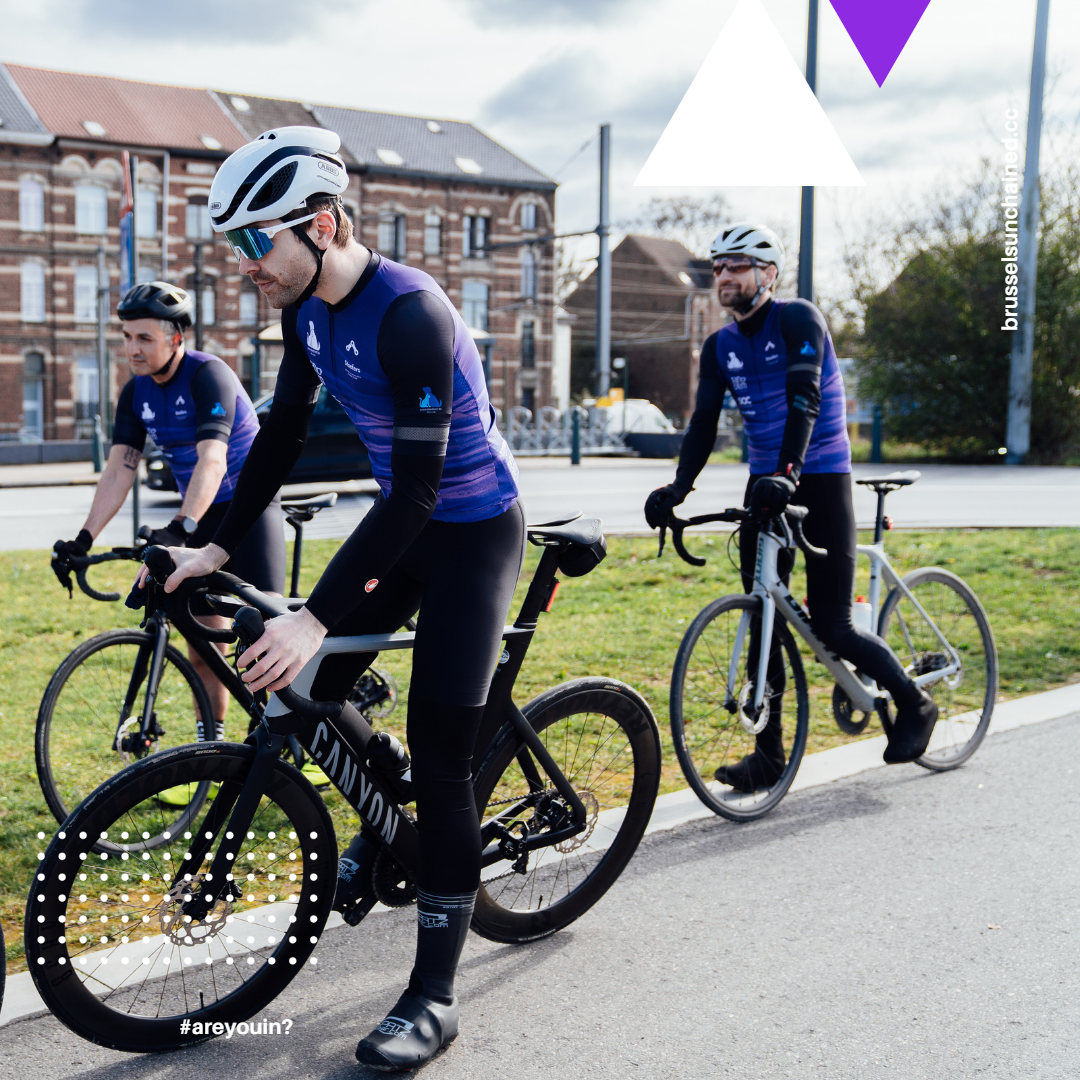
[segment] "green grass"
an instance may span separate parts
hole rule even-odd
[[[656,714],[664,742],[663,791],[685,786],[671,748],[667,706],[668,682],[674,654],[689,621],[712,598],[738,589],[737,575],[726,556],[726,536],[692,536],[689,549],[709,556],[705,568],[688,567],[670,552],[657,561],[655,539],[611,538],[608,559],[591,576],[564,581],[552,612],[544,617],[515,691],[519,703],[562,681],[584,675],[606,675],[624,680],[646,695]],[[43,801],[34,770],[33,738],[36,712],[47,681],[63,657],[79,642],[103,630],[137,624],[137,615],[118,604],[98,604],[79,594],[70,602],[49,571],[47,552],[33,551],[0,554],[0,603],[5,614],[0,627],[0,836],[0,908],[13,969],[21,966],[21,912],[41,847],[38,830],[50,837],[56,826]],[[887,538],[890,555],[900,570],[939,564],[962,576],[978,594],[991,618],[999,652],[1002,694],[1007,697],[1041,690],[1080,678],[1080,613],[1076,600],[1080,577],[1080,532],[1063,530],[964,530],[893,533]],[[847,741],[832,722],[829,703],[831,684],[820,665],[807,664],[814,694],[808,753]],[[403,736],[409,656],[401,652],[388,654],[379,665],[394,674],[402,688],[402,704],[385,727]],[[305,544],[303,591],[308,590],[338,545],[332,540]],[[126,591],[132,576],[131,564],[116,563],[103,565],[91,579],[98,588]],[[242,718],[233,705],[229,736],[240,736]],[[343,834],[350,826],[348,809],[334,807]],[[805,595],[800,563],[792,587],[796,597]],[[537,562],[531,547],[525,579]],[[857,591],[866,592],[864,565]]]

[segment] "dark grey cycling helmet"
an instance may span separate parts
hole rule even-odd
[[[122,321],[149,318],[174,322],[181,330],[192,325],[193,304],[190,295],[185,290],[165,281],[153,281],[137,285],[128,290],[117,307],[118,318]]]

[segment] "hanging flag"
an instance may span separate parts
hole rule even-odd
[[[875,3],[864,0],[830,0],[833,7],[879,87],[884,83],[928,6],[930,0],[891,0],[887,3]]]
[[[635,186],[866,186],[856,167],[797,64],[759,0],[740,0],[635,181]],[[737,102],[753,87],[755,123],[735,123],[725,117],[723,102]]]
[[[119,212],[119,234],[120,293],[121,297],[134,285],[134,275],[135,255],[134,202],[131,178],[130,157],[128,151],[122,151],[122,160],[124,175],[124,189],[122,202]]]

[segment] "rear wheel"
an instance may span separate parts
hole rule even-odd
[[[48,683],[38,714],[35,746],[38,777],[45,800],[58,822],[62,823],[73,809],[106,780],[132,762],[179,745],[203,740],[201,718],[214,716],[204,684],[189,661],[170,644],[167,648],[155,703],[150,747],[135,745],[140,731],[149,663],[155,642],[153,634],[135,630],[108,631],[81,644],[63,661]],[[179,817],[197,812],[208,792],[208,787],[192,789],[180,802]],[[212,726],[205,735],[213,738]]]
[[[789,790],[804,753],[808,731],[809,699],[801,658],[786,624],[778,617],[774,623],[761,716],[753,715],[762,605],[759,597],[731,594],[705,607],[690,625],[679,648],[673,670],[670,697],[670,714],[674,745],[686,779],[701,801],[716,813],[735,821],[754,820],[774,808]],[[716,771],[730,768],[756,752],[762,758],[768,746],[768,769],[755,768],[750,791],[717,780]]]
[[[928,567],[915,570],[904,577],[904,583],[944,637],[959,662],[960,668],[922,685],[939,706],[939,718],[926,753],[916,763],[938,772],[958,767],[974,753],[985,736],[990,723],[998,686],[997,650],[987,616],[973,592],[960,578],[946,570]],[[879,623],[879,635],[891,646],[912,678],[953,667],[953,658],[931,626],[901,589],[893,588],[883,605]]]
[[[153,755],[111,779],[78,808],[47,848],[31,891],[25,921],[26,956],[38,990],[50,1010],[77,1035],[113,1049],[135,1052],[176,1048],[218,1033],[212,1025],[245,1021],[267,1005],[308,961],[330,911],[335,891],[337,847],[331,820],[321,800],[297,769],[278,759],[245,839],[233,841],[210,809],[193,829],[171,834],[158,795],[176,784],[221,784],[216,798],[231,804],[248,773],[255,753],[254,747],[220,742],[202,748],[183,747]],[[217,843],[235,844],[237,870],[228,894],[199,923],[186,919],[184,904],[206,879]],[[164,841],[155,849],[146,841],[156,835]],[[199,844],[205,856],[188,857]]]
[[[485,863],[471,927],[480,935],[499,942],[519,943],[550,935],[580,917],[611,887],[634,853],[650,818],[660,780],[660,741],[655,719],[643,698],[626,685],[600,677],[572,681],[536,697],[522,711],[586,807],[586,828],[562,841],[514,855],[508,846],[500,849],[496,831],[504,830],[516,839],[540,839],[567,818],[570,809],[511,726],[505,726],[496,737],[475,778],[475,792],[485,838]]]

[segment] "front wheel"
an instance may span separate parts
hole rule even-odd
[[[471,929],[497,942],[520,943],[548,936],[580,917],[610,888],[633,855],[650,819],[660,780],[661,752],[657,724],[645,700],[627,685],[605,678],[582,678],[541,694],[521,710],[586,807],[585,829],[567,839],[523,852],[518,858],[499,857],[497,831],[521,839],[540,839],[566,819],[570,810],[512,727],[507,725],[497,734],[476,775],[474,789],[488,846]]]
[[[714,812],[736,822],[757,819],[775,807],[791,787],[804,752],[808,733],[809,699],[801,658],[786,623],[777,614],[771,640],[761,716],[753,710],[761,634],[762,600],[754,595],[731,595],[710,603],[691,623],[679,648],[672,673],[670,708],[673,742],[686,779],[701,801]],[[725,780],[732,767],[744,782],[732,783]]]
[[[971,757],[985,736],[990,723],[998,686],[998,671],[996,647],[987,616],[972,590],[955,573],[927,566],[913,571],[902,579],[912,595],[933,622],[932,626],[899,587],[893,588],[883,605],[879,623],[879,635],[890,645],[912,678],[940,671],[945,673],[922,684],[939,706],[939,718],[926,753],[915,762],[930,770],[943,771],[955,768]],[[959,661],[959,668],[935,631],[935,625]]]
[[[47,848],[32,886],[25,919],[26,955],[38,992],[56,1017],[79,1036],[119,1051],[138,1052],[178,1048],[224,1031],[223,1024],[245,1021],[265,1007],[308,961],[331,909],[336,886],[337,843],[328,810],[299,771],[278,759],[244,839],[226,831],[228,812],[252,766],[254,746],[215,742],[203,747],[181,747],[150,756],[113,777],[79,806]],[[162,812],[160,793],[181,784],[221,785],[197,827],[173,834]],[[202,885],[210,887],[208,872],[219,843],[236,852],[229,889],[201,920],[191,921],[185,907]],[[157,835],[163,842],[154,848],[149,841]]]

